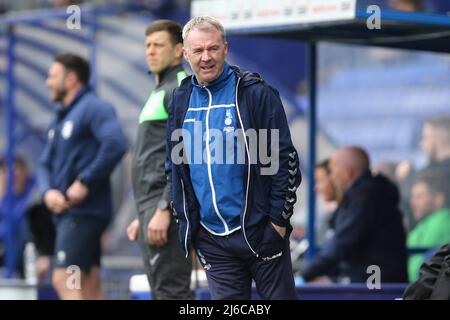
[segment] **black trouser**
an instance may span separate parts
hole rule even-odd
[[[148,244],[147,229],[151,214],[147,212],[139,215],[139,220],[140,224],[138,240],[142,255],[146,274],[150,285],[151,291],[152,299],[156,300],[183,299],[193,299],[193,294],[190,288],[191,279],[192,263],[191,257],[186,258],[184,253],[181,248],[178,239],[178,226],[173,218],[169,228],[168,237],[168,241],[165,246],[160,247],[152,246]]]
[[[255,282],[257,290],[262,299],[291,300],[297,299],[290,255],[289,240],[281,238],[271,225],[267,225],[265,239],[261,243],[261,250],[270,255],[256,258],[246,243],[241,229],[227,236],[218,236],[210,233],[201,227],[196,237],[195,245],[199,259],[205,269],[212,298],[216,300],[225,299],[247,300],[251,298],[251,292],[252,278]]]

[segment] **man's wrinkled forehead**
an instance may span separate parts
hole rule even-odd
[[[213,27],[195,27],[191,29],[186,38],[184,43],[185,47],[187,45],[191,47],[196,44],[203,44],[201,45],[208,44],[208,45],[215,44],[224,44],[225,42],[219,30],[218,30]]]

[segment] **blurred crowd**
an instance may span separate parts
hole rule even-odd
[[[321,237],[324,242],[324,249],[306,269],[301,272],[306,279],[312,281],[362,281],[365,275],[364,268],[372,263],[381,266],[385,265],[385,274],[400,269],[397,275],[384,281],[391,282],[404,282],[406,273],[400,270],[407,265],[408,280],[413,281],[418,278],[420,266],[441,246],[450,242],[450,116],[443,115],[433,117],[425,121],[422,130],[421,149],[428,161],[424,168],[415,168],[409,160],[398,162],[382,162],[370,168],[368,154],[362,149],[353,147],[332,153],[331,158],[319,163],[315,170],[315,190],[326,205],[323,207],[327,213],[319,228]],[[418,251],[410,252],[407,259],[407,248]]]

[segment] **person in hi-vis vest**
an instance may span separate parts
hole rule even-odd
[[[168,100],[171,93],[187,75],[181,64],[182,56],[182,30],[180,25],[172,21],[166,20],[156,20],[146,28],[146,58],[149,69],[155,78],[156,87],[151,93],[141,112],[134,149],[132,172],[133,187],[138,216],[129,226],[127,230],[129,239],[138,241],[142,254],[146,273],[150,284],[152,299],[193,299],[190,287],[192,264],[191,260],[186,259],[179,245],[177,237],[178,227],[170,209],[169,191],[165,174],[166,144],[166,130],[168,115]]]

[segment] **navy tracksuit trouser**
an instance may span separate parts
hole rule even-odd
[[[289,240],[281,237],[269,222],[265,232],[265,240],[262,241],[260,249],[263,254],[259,258],[254,255],[246,243],[241,229],[226,236],[218,236],[210,233],[202,227],[198,231],[194,243],[198,257],[205,270],[212,299],[217,300],[250,300],[251,294],[252,278],[255,282],[257,290],[262,299],[279,300],[292,300],[297,299],[290,255]]]

